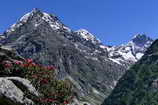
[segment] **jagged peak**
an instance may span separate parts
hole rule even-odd
[[[122,59],[122,58],[128,61],[129,60],[131,62],[135,62],[141,58],[144,54],[144,53],[151,44],[152,44],[153,40],[151,38],[144,34],[138,34],[134,36],[128,43],[120,45],[121,46],[115,46],[110,49],[110,51],[111,51],[109,55],[111,56],[109,57],[113,57],[116,59],[114,60]],[[114,56],[116,55],[119,57]]]
[[[32,8],[34,9],[30,12],[34,13],[41,12],[41,10],[37,8]]]
[[[139,38],[137,37],[147,36],[144,34],[138,34],[134,35],[135,36],[131,39]]]
[[[57,21],[57,17],[55,15],[51,15],[40,10],[36,8],[35,7],[32,11],[27,13],[22,17],[20,19],[21,22],[27,22],[27,20],[31,17],[37,17],[38,15],[38,18],[45,19],[42,17],[47,17],[48,19],[48,16],[51,21],[53,18],[56,18]]]
[[[153,41],[153,39],[144,34],[138,34],[136,35],[135,35],[129,43],[132,43],[140,47],[143,47],[151,45],[151,44]]]
[[[133,41],[136,40],[153,40],[145,34],[139,34],[135,35],[132,39]]]
[[[40,14],[40,15],[44,13],[39,9],[37,8],[32,8],[34,9],[30,12],[25,14],[25,15],[20,18],[20,21],[25,22],[27,22],[28,18],[38,14]]]
[[[21,17],[17,23],[12,25],[7,31],[7,32],[11,32],[15,30],[15,28],[17,28],[21,26],[29,21],[33,21],[34,23],[32,24],[36,27],[39,26],[42,22],[46,22],[51,26],[53,30],[64,29],[64,30],[69,32],[72,30],[70,29],[63,24],[57,17],[57,16],[49,14],[40,10],[36,8],[35,8],[30,12],[25,14],[25,15]]]

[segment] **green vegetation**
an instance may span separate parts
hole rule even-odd
[[[148,50],[143,58],[133,66],[131,68],[124,76],[120,79],[118,84],[112,93],[105,101],[103,104],[104,105],[158,105],[158,41],[155,41],[151,47]]]

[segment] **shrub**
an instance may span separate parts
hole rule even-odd
[[[58,105],[62,105],[67,104],[71,102],[73,97],[72,90],[72,86],[69,80],[57,80],[56,77],[55,72],[57,69],[53,66],[44,66],[34,63],[32,59],[28,59],[24,61],[12,61],[14,62],[7,61],[0,63],[0,75],[3,76],[19,76],[27,79],[31,81],[31,82],[34,86],[39,92],[41,94],[40,97],[30,97],[37,103],[35,104],[49,105],[53,103],[57,104]],[[27,96],[30,96],[29,92],[28,94],[27,92]]]

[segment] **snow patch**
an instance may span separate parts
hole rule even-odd
[[[106,46],[102,45],[100,45],[100,48],[104,48],[102,49],[108,48]]]
[[[70,32],[71,32],[71,29],[65,26],[61,23],[60,22],[60,21],[55,18],[55,19],[48,14],[44,12],[43,14],[45,15],[41,18],[44,20],[49,23],[52,28],[52,29],[57,30],[62,28],[67,31]]]
[[[129,52],[125,54],[123,52],[122,54],[124,59],[127,60],[131,60],[135,62],[137,61],[135,57],[130,50]],[[120,51],[120,53],[121,53],[121,52]]]
[[[99,94],[101,93],[94,88],[92,88],[92,91],[97,94]]]
[[[117,81],[113,81],[114,85],[115,87],[117,83]]]
[[[115,59],[109,58],[110,60],[120,65],[122,65],[119,61]]]
[[[100,48],[104,49],[108,49],[106,50],[109,51],[112,49],[109,47],[104,45],[100,45]]]
[[[49,14],[45,13],[42,13],[45,15],[41,18],[44,20],[49,23],[52,28],[52,29],[56,30],[60,29],[60,27],[61,25],[53,19],[52,18]]]
[[[137,59],[141,59],[141,57],[145,54],[141,53],[137,53],[136,56]]]
[[[20,21],[25,22],[27,22],[28,18],[30,17],[31,13],[28,13],[24,15],[20,20]]]
[[[80,34],[84,39],[89,40],[94,40],[95,37],[90,33],[86,30],[84,29],[79,29],[81,30],[77,31],[79,34],[80,32]]]
[[[98,39],[96,39],[96,37],[86,30],[85,29],[81,29],[75,32],[78,33],[81,37],[87,41],[90,41],[88,40],[93,41],[91,42],[95,44],[98,43],[102,42]]]

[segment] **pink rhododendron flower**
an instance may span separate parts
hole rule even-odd
[[[42,81],[41,79],[41,83],[46,84],[48,83],[48,80],[47,79],[43,79]]]
[[[24,63],[21,61],[15,61],[14,63],[18,65],[22,65]]]
[[[32,75],[33,78],[38,78],[38,76],[36,75]]]
[[[28,67],[30,65],[26,63],[21,65],[23,67]]]
[[[30,64],[33,66],[38,66],[34,63]]]
[[[3,65],[7,68],[13,67],[12,66],[12,64],[11,63],[7,63]]]
[[[68,104],[70,103],[66,100],[65,102],[64,100],[64,104]]]
[[[33,60],[31,59],[26,59],[26,62],[30,64],[31,63],[33,63]]]
[[[46,69],[51,70],[55,70],[55,67],[53,66],[47,66]]]

